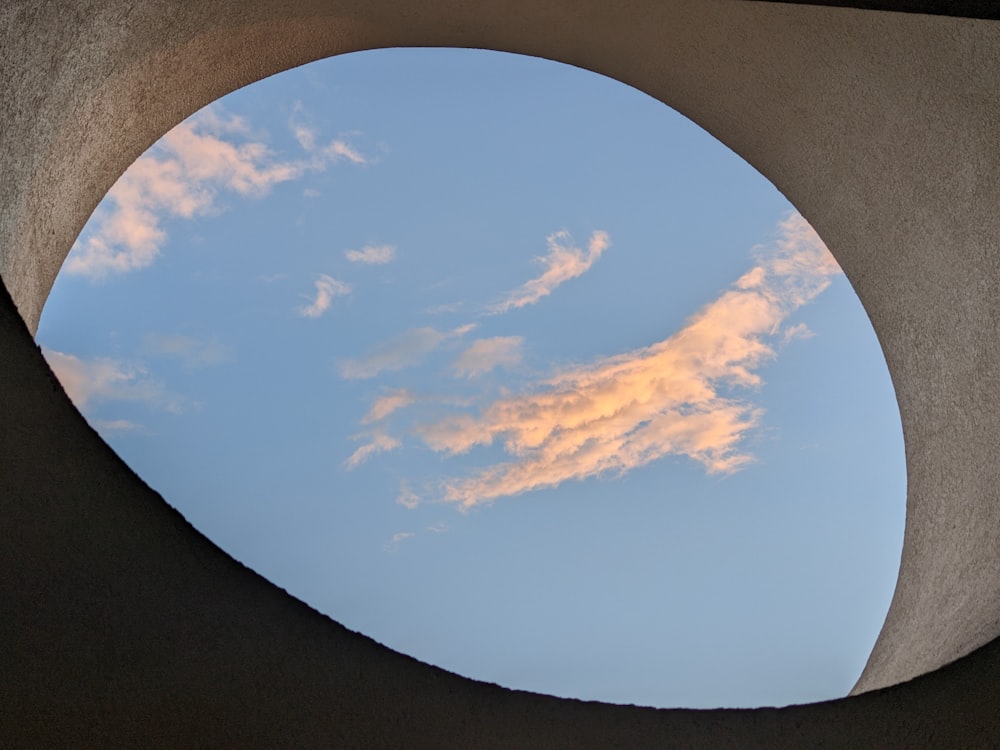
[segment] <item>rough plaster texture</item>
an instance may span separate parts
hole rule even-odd
[[[10,296],[0,292],[0,746],[464,747],[985,746],[1000,744],[1000,468],[1000,294],[1000,24],[984,20],[740,0],[432,0],[227,0],[200,4],[177,0],[10,0],[0,10],[0,275]],[[899,583],[887,621],[856,692],[875,691],[844,700],[777,711],[660,711],[558,700],[469,681],[400,656],[312,611],[217,550],[136,477],[82,420],[53,378],[30,337],[55,274],[86,218],[117,176],[162,133],[204,104],[261,77],[332,54],[385,46],[465,46],[537,55],[595,70],[642,89],[697,121],[769,177],[816,227],[844,268],[873,321],[895,385],[904,429],[908,476],[907,524]]]

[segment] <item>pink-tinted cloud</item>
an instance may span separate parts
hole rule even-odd
[[[387,264],[395,258],[396,248],[391,245],[366,245],[360,250],[352,249],[345,251],[345,257],[348,261],[353,262],[371,265],[380,265]]]
[[[371,436],[371,441],[357,448],[345,462],[347,470],[351,470],[364,463],[372,456],[377,454],[391,451],[400,447],[400,441],[384,433],[377,433]]]
[[[789,315],[823,291],[840,269],[816,234],[797,213],[781,223],[773,246],[757,248],[757,265],[737,280],[732,287],[689,319],[682,329],[657,344],[561,372],[526,393],[498,399],[475,415],[462,415],[423,425],[418,431],[429,447],[445,454],[458,454],[499,440],[512,459],[442,483],[444,499],[468,507],[517,494],[606,473],[621,474],[666,456],[684,456],[701,464],[708,473],[731,473],[753,460],[741,446],[741,439],[760,422],[762,411],[750,401],[732,394],[757,388],[763,383],[756,369],[776,355],[770,342],[782,340],[782,324]]]
[[[592,233],[586,252],[574,246],[572,238],[566,230],[562,230],[547,237],[548,254],[535,260],[544,266],[544,273],[512,291],[500,302],[491,307],[491,312],[500,313],[534,304],[544,297],[549,295],[560,285],[587,272],[610,245],[610,237],[606,232],[598,230]]]
[[[168,236],[161,223],[167,218],[191,219],[218,211],[217,198],[220,192],[227,191],[246,197],[257,198],[267,194],[274,185],[298,178],[307,172],[320,171],[339,160],[364,163],[363,157],[340,140],[318,146],[314,135],[310,138],[296,133],[305,153],[303,158],[282,161],[262,143],[249,140],[249,129],[240,118],[225,116],[210,107],[183,122],[164,135],[158,143],[131,165],[110,190],[82,236],[73,247],[64,267],[69,272],[95,279],[148,266],[155,260]]]
[[[45,348],[43,353],[51,369],[76,407],[83,412],[97,402],[121,401],[142,402],[150,406],[173,412],[184,411],[184,401],[178,396],[171,394],[142,367],[111,358],[82,359],[76,356]]]
[[[299,314],[305,317],[315,318],[319,317],[329,308],[336,297],[347,295],[351,292],[351,286],[324,273],[315,282],[316,293],[314,299],[309,304],[299,308]]]
[[[124,419],[118,419],[116,420],[91,420],[90,424],[102,434],[133,432],[142,433],[147,430],[143,425]]]
[[[783,332],[782,338],[783,344],[798,339],[805,339],[812,338],[814,334],[805,323],[801,323],[795,325],[786,327]]]
[[[381,421],[398,410],[409,406],[417,401],[417,397],[407,389],[399,389],[391,391],[380,397],[374,402],[366,415],[362,418],[361,423],[366,424]]]
[[[452,366],[457,376],[462,377],[475,377],[490,371],[498,367],[513,367],[521,363],[523,338],[518,336],[509,336],[476,340],[458,356]]]
[[[411,488],[407,482],[402,482],[396,502],[406,508],[412,510],[416,508],[420,505],[421,499]]]
[[[374,377],[384,371],[394,371],[415,365],[425,356],[449,341],[459,338],[475,328],[476,324],[467,324],[449,331],[440,331],[431,327],[423,327],[410,330],[379,345],[360,359],[344,361],[340,367],[340,375],[346,379],[366,379]]]

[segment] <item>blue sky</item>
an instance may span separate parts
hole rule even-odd
[[[56,282],[37,335],[50,363],[83,414],[145,480],[222,548],[319,610],[396,649],[470,677],[557,695],[659,706],[783,705],[844,695],[857,679],[884,618],[898,569],[906,492],[899,417],[885,364],[865,312],[820,240],[772,185],[712,137],[663,105],[617,82],[556,63],[480,51],[388,49],[320,61],[233,93],[172,130],[124,175],[85,227]]]

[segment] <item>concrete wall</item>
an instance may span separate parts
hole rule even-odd
[[[221,0],[208,4],[174,0],[9,0],[0,9],[0,271],[8,295],[0,293],[0,746],[464,747],[987,746],[1000,743],[1000,462],[1000,211],[1000,24],[992,21],[740,0],[427,0]],[[542,56],[595,70],[640,88],[694,119],[771,178],[822,235],[853,283],[879,336],[897,392],[906,445],[908,478],[907,523],[899,584],[881,636],[856,690],[858,697],[797,708],[749,711],[659,711],[559,700],[475,683],[398,655],[310,610],[216,549],[136,477],[87,426],[52,377],[30,336],[57,270],[89,213],[126,166],[167,129],[215,98],[264,76],[329,55],[378,46],[476,46]]]

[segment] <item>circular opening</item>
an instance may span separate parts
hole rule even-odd
[[[85,227],[53,289],[37,334],[48,360],[81,411],[133,468],[219,546],[312,606],[395,649],[470,677],[562,696],[673,707],[781,705],[844,696],[859,675],[888,607],[899,564],[905,496],[902,438],[891,384],[875,337],[858,300],[814,233],[769,183],[713,138],[655,100],[616,82],[572,67],[506,54],[453,50],[383,50],[330,59],[273,77],[226,97],[171,131],[124,175]]]

